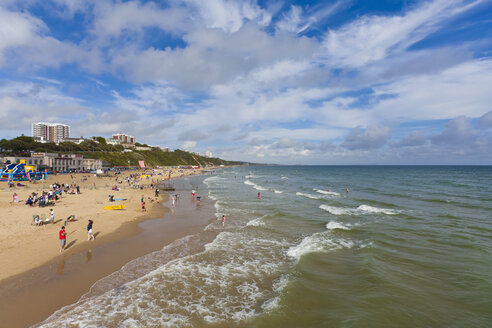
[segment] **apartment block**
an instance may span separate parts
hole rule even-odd
[[[59,123],[54,123],[39,122],[35,123],[32,123],[32,134],[33,138],[37,141],[44,142],[53,142],[58,144],[60,141],[66,138],[69,138],[70,132],[70,127],[67,125]]]

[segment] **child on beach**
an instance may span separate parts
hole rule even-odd
[[[146,211],[145,205],[146,205],[144,201],[143,200],[141,206],[142,204],[142,211]]]
[[[93,226],[93,220],[88,220],[87,230],[88,232],[88,240],[95,240],[95,236],[94,236],[92,228]]]
[[[54,223],[55,213],[53,209],[50,209],[50,220],[53,225]]]
[[[61,253],[64,249],[66,244],[66,238],[67,232],[66,234],[65,228],[66,227],[62,226],[60,231],[59,232],[60,247],[60,251]]]

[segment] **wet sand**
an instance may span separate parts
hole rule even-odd
[[[206,206],[201,206],[191,200],[189,195],[185,194],[182,199],[178,202],[172,212],[166,207],[156,203],[151,212],[135,221],[125,223],[114,232],[97,239],[97,243],[86,243],[70,247],[63,256],[55,259],[47,264],[19,275],[4,280],[0,286],[0,327],[26,327],[40,322],[62,307],[76,302],[82,295],[86,293],[95,282],[117,270],[133,259],[160,249],[164,246],[182,237],[201,231],[206,224],[215,219],[212,211],[205,211]],[[165,204],[171,207],[170,201]]]

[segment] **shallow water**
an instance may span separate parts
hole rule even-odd
[[[398,326],[490,327],[492,321],[492,220],[492,167],[319,167],[291,166],[287,167],[244,167],[220,170],[212,177],[195,177],[187,179],[187,188],[197,189],[205,205],[214,206],[217,220],[209,224],[202,233],[181,239],[159,251],[137,259],[98,284],[74,306],[61,310],[46,321],[42,326],[125,327],[159,326],[180,327],[365,327]],[[226,225],[223,231],[219,218],[226,214]],[[190,196],[183,192],[181,202],[190,202]]]

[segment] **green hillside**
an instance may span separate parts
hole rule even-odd
[[[184,151],[178,150],[171,152],[164,152],[160,150],[150,150],[146,151],[120,152],[87,152],[83,153],[83,157],[98,159],[109,162],[113,166],[127,166],[129,161],[131,166],[138,165],[138,161],[144,160],[147,166],[166,166],[189,165],[197,165],[201,166],[208,165],[228,165],[245,164],[241,162],[226,161],[218,158],[209,158],[189,153]]]
[[[94,137],[94,141],[85,141],[80,144],[68,142],[64,142],[57,145],[53,143],[41,143],[34,141],[33,137],[22,136],[9,140],[4,139],[0,140],[0,154],[7,156],[29,156],[31,152],[42,152],[72,154],[80,154],[87,158],[100,159],[107,162],[112,166],[127,166],[129,161],[132,166],[138,165],[138,161],[143,160],[147,166],[166,166],[189,165],[238,165],[245,164],[242,162],[228,161],[217,158],[209,158],[183,151],[179,149],[171,152],[165,152],[157,148],[151,148],[151,150],[124,152],[124,148],[119,145],[113,146],[106,143],[104,138],[98,137]]]

